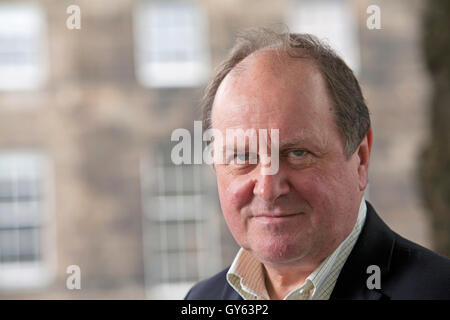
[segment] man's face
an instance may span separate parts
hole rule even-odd
[[[344,153],[344,145],[335,123],[332,103],[321,75],[311,61],[304,59],[280,58],[272,51],[259,51],[248,57],[224,79],[215,97],[212,114],[212,127],[221,131],[225,138],[226,129],[268,129],[279,129],[279,171],[274,175],[263,175],[263,163],[251,164],[215,164],[220,201],[225,219],[236,241],[263,263],[288,265],[302,263],[305,267],[316,263],[328,256],[350,232],[355,222],[364,188],[366,184],[367,168],[362,170],[357,152],[348,160]]]

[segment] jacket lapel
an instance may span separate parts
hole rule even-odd
[[[230,286],[226,280],[225,281],[225,285],[222,294],[222,300],[243,300],[243,298]]]
[[[367,212],[365,224],[354,247],[342,269],[338,278],[330,299],[374,300],[385,299],[390,299],[383,291],[383,280],[389,272],[391,258],[395,242],[395,235],[391,229],[382,221],[373,208],[367,201]],[[381,280],[381,289],[369,289],[367,286],[367,280],[372,274],[367,272],[367,268],[372,265],[376,265],[380,268]]]

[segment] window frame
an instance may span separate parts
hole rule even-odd
[[[47,26],[45,13],[41,7],[37,4],[31,3],[0,3],[0,18],[4,24],[0,23],[0,75],[0,91],[11,91],[34,90],[43,88],[47,81],[48,75],[48,69]],[[7,34],[11,34],[7,37],[18,40],[21,36],[29,42],[22,42],[22,51],[18,50],[9,53],[9,55],[16,55],[20,52],[29,56],[30,62],[21,64],[7,63],[2,63],[1,57],[4,52],[4,48],[8,48],[12,45],[5,40]],[[23,26],[23,22],[27,22],[29,25]],[[22,22],[15,22],[22,20]]]
[[[43,152],[32,150],[0,150],[0,162],[6,158],[3,157],[10,157],[6,163],[12,159],[22,159],[26,158],[33,159],[40,173],[41,186],[42,192],[40,201],[41,205],[40,213],[41,215],[39,227],[40,245],[40,254],[39,258],[33,261],[0,262],[0,290],[5,291],[26,290],[44,287],[50,283],[54,276],[56,265],[56,241],[53,196],[54,192],[52,183],[53,179],[52,164],[49,158]],[[12,200],[11,203],[17,203]],[[6,178],[0,177],[1,180]]]
[[[216,213],[217,203],[210,193],[209,181],[204,185],[199,181],[189,192],[188,197],[197,197],[197,201],[194,205],[196,214],[187,218],[183,215],[185,211],[184,205],[178,205],[177,214],[167,219],[163,215],[164,209],[154,206],[154,200],[158,199],[164,206],[164,171],[171,168],[180,172],[183,170],[182,166],[164,163],[161,156],[162,152],[152,152],[160,155],[159,160],[148,154],[141,156],[141,184],[143,215],[144,269],[147,297],[151,299],[181,299],[196,282],[213,274],[222,265],[220,233],[221,235],[220,215]],[[196,277],[192,277],[189,270],[181,270],[189,264],[186,251],[178,250],[184,246],[179,244],[177,253],[181,256],[181,260],[179,274],[181,275],[178,279],[170,274],[171,271],[168,258],[156,259],[155,248],[149,245],[152,241],[152,233],[156,228],[157,223],[161,229],[159,231],[163,241],[167,241],[167,223],[173,223],[177,221],[180,233],[178,240],[191,238],[186,232],[184,222],[194,223],[196,232],[195,237],[195,246],[192,250],[196,255],[195,271]],[[189,165],[194,176],[200,176],[208,168],[198,165]],[[182,203],[183,191],[180,187],[176,196],[171,194],[168,198],[176,199]],[[151,268],[156,264],[160,264],[161,274]],[[164,243],[160,254],[164,255],[164,248],[168,248],[168,244]],[[155,191],[155,186],[160,189]],[[170,151],[165,154],[170,155]]]
[[[361,58],[359,38],[359,25],[357,16],[351,2],[347,0],[291,0],[286,15],[286,19],[290,32],[303,33],[310,33],[329,44],[334,51],[346,62],[356,75],[359,74],[361,66]],[[303,26],[302,19],[303,14],[307,21]],[[311,15],[316,16],[316,18],[311,18]],[[331,3],[331,7],[326,6]],[[333,34],[336,38],[331,37]],[[302,6],[305,8],[303,12]]]
[[[196,1],[179,0],[167,1],[156,1],[140,0],[136,2],[133,15],[135,47],[134,49],[135,61],[135,72],[138,82],[145,87],[160,88],[180,88],[199,87],[205,83],[209,74],[210,66],[210,59],[208,47],[208,26],[207,15],[204,8]],[[158,57],[162,54],[156,49],[152,49],[152,33],[156,29],[163,29],[166,34],[173,34],[175,30],[188,30],[187,35],[191,35],[191,46],[185,52],[190,52],[194,57],[185,61],[181,60],[171,59],[165,62],[157,61],[153,61],[149,56],[149,52],[155,52]],[[178,10],[190,10],[193,18],[189,20],[195,24],[177,25],[174,18],[171,14],[167,14],[170,6]],[[151,16],[157,16],[157,14],[152,14],[152,10],[160,10],[164,12],[160,13],[171,18],[173,25],[165,23],[165,28],[156,24],[152,26]],[[158,39],[165,39],[169,37],[159,35]],[[182,39],[178,43],[183,42],[184,47],[188,44]],[[172,46],[168,44],[164,46],[166,50]],[[176,51],[171,53],[176,56]],[[175,9],[172,15],[175,15]],[[183,14],[189,14],[189,11]]]

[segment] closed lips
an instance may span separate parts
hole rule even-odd
[[[274,218],[278,218],[294,216],[299,215],[304,213],[302,212],[298,213],[288,214],[260,214],[252,216],[257,218],[260,217]]]

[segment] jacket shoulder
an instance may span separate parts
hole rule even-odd
[[[383,222],[369,202],[366,202],[367,206],[366,221],[355,245],[340,273],[331,297],[333,299],[450,299],[450,260],[436,253],[402,237],[393,231]],[[380,288],[374,289],[369,289],[367,283],[370,274],[367,270],[370,265],[378,266],[379,270]]]
[[[402,299],[450,299],[450,259],[436,253],[396,234],[396,244],[394,247],[390,266],[392,278],[392,285],[386,289],[392,292],[392,297],[397,296]],[[390,279],[386,279],[388,284]]]
[[[186,300],[213,300],[232,299],[234,290],[229,285],[226,279],[226,275],[230,267],[225,268],[225,269],[211,277],[198,283],[192,287],[185,297]]]

